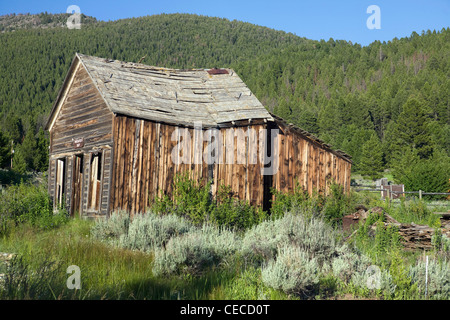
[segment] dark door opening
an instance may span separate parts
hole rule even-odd
[[[65,163],[66,163],[65,158],[62,158],[57,160],[56,171],[56,181],[55,186],[56,184],[55,193],[55,201],[54,205],[55,209],[64,207],[65,195],[65,184],[66,180]]]
[[[73,181],[72,192],[71,210],[70,215],[73,216],[80,213],[81,203],[82,186],[83,166],[83,155],[82,154],[78,155],[74,155]]]

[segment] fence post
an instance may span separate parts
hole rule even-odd
[[[428,280],[428,254],[426,257],[426,263],[425,278],[425,299],[427,296]]]
[[[422,199],[422,190],[419,190],[419,199]]]

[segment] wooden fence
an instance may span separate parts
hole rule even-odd
[[[420,200],[425,195],[445,195],[450,196],[450,192],[425,192],[421,190],[417,191],[398,191],[389,189],[379,188],[374,187],[376,186],[370,185],[352,185],[354,191],[358,192],[362,191],[375,192],[381,192],[382,198],[385,199],[385,198],[392,199],[394,195],[409,194],[418,194]],[[369,188],[370,189],[365,189],[365,188]],[[383,195],[386,194],[386,196]]]

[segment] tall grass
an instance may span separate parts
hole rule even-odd
[[[383,299],[409,299],[424,298],[424,265],[417,255],[409,255],[402,251],[395,228],[385,228],[381,216],[370,215],[365,224],[361,224],[353,242],[344,242],[338,219],[345,214],[356,200],[337,189],[328,198],[309,196],[301,192],[276,195],[274,214],[271,218],[261,218],[256,211],[249,211],[226,196],[228,190],[224,189],[216,204],[198,194],[187,184],[183,186],[184,195],[176,201],[164,199],[166,211],[150,212],[130,218],[127,212],[115,212],[106,220],[89,221],[76,218],[55,223],[59,218],[54,214],[45,191],[29,185],[22,185],[10,189],[0,201],[0,210],[8,223],[0,239],[0,252],[16,253],[16,258],[1,268],[5,276],[0,282],[0,299],[305,299],[322,299],[348,293],[359,296]],[[450,295],[448,260],[435,256],[430,267],[430,288],[427,299],[447,299]],[[394,217],[429,220],[431,215],[418,204],[406,204],[402,207],[394,208],[386,203],[385,207]],[[67,287],[67,267],[77,265],[81,271],[81,289],[73,290]],[[377,267],[376,288],[367,284],[374,279],[369,267]],[[447,246],[441,238],[435,238],[436,250]],[[180,208],[184,208],[188,214],[183,214]],[[375,224],[375,231],[369,227]]]
[[[23,223],[27,223],[43,229],[47,229],[55,227],[64,223],[67,221],[67,215],[64,209],[60,209],[55,213],[53,209],[53,204],[49,196],[45,185],[40,185],[36,186],[30,183],[22,183],[5,188],[0,196],[0,235],[8,232],[16,226]]]
[[[91,237],[90,232],[93,222],[75,219],[57,229],[42,231],[30,226],[21,226],[8,236],[3,238],[0,244],[0,251],[17,253],[17,259],[8,268],[5,282],[0,290],[0,299],[111,299],[115,300],[122,299],[207,299],[215,287],[227,282],[232,276],[227,273],[206,272],[200,277],[185,278],[173,277],[156,277],[152,272],[153,254],[111,246]],[[69,276],[66,269],[72,265],[77,265],[81,271],[81,290],[67,289],[66,282]]]

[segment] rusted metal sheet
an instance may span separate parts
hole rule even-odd
[[[342,218],[342,225],[344,232],[348,232],[353,231],[354,227],[358,225],[360,218],[360,217],[356,215],[350,214],[351,215],[347,215]]]
[[[382,196],[383,199],[390,197],[388,198],[392,199],[397,199],[404,196],[404,185],[381,185],[381,189],[385,189],[382,191],[381,190]]]
[[[229,74],[228,70],[224,69],[212,68],[214,69],[209,69],[207,72],[212,75],[225,74]]]

